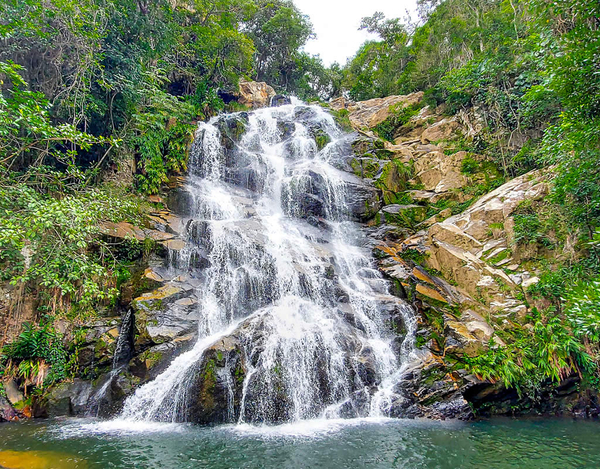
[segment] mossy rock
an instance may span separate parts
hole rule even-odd
[[[152,350],[147,350],[138,356],[140,361],[143,361],[148,371],[152,370],[155,367],[160,363],[164,356],[164,352],[160,351]]]
[[[366,154],[370,154],[377,155],[378,150],[388,151],[385,148],[385,143],[383,140],[366,137],[361,137],[352,143],[352,147],[355,155],[362,156]]]
[[[243,112],[241,113],[231,115],[218,121],[217,126],[221,133],[221,138],[223,146],[227,149],[232,149],[236,143],[240,141],[242,136],[245,132],[249,121],[248,113]]]
[[[331,142],[331,137],[323,130],[319,128],[317,128],[312,131],[315,141],[317,145],[317,149],[320,151]]]
[[[189,413],[191,421],[199,423],[221,423],[227,421],[231,418],[230,412],[231,394],[230,384],[233,383],[233,403],[234,413],[239,414],[243,385],[246,374],[245,359],[239,341],[232,337],[226,337],[210,348],[206,350],[200,363],[197,368],[189,394],[195,396],[190,403]]]
[[[374,183],[375,186],[382,190],[385,204],[394,204],[400,202],[402,199],[403,192],[408,188],[408,173],[402,166],[402,172],[400,167],[401,163],[394,161],[390,161],[384,165],[380,173]]]
[[[355,175],[362,178],[373,179],[380,173],[381,169],[381,163],[378,159],[370,158],[353,158],[350,163]]]
[[[150,293],[146,293],[132,301],[132,307],[137,312],[145,312],[158,311],[162,310],[164,306],[173,302],[181,298],[185,295],[185,291],[181,288],[173,285],[166,285],[157,289]]]
[[[377,149],[373,152],[377,158],[385,160],[389,160],[393,158],[394,154],[392,151],[384,149]]]
[[[386,206],[382,210],[383,216],[386,223],[393,223],[402,226],[410,227],[425,220],[427,213],[427,208],[419,205],[402,205],[395,204]]]

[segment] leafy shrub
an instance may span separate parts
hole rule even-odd
[[[507,388],[514,388],[521,394],[525,391],[530,397],[535,397],[537,391],[546,380],[558,382],[564,379],[574,372],[594,373],[596,366],[592,358],[587,352],[582,342],[577,339],[572,332],[569,323],[557,315],[544,317],[535,312],[532,331],[525,328],[514,330],[510,343],[501,347],[492,347],[486,352],[476,357],[465,359],[468,369],[483,379],[488,379],[494,382],[500,380]]]
[[[67,311],[74,305],[78,313],[93,312],[96,305],[109,302],[117,295],[115,276],[119,261],[114,255],[113,247],[101,237],[101,222],[107,221],[118,222],[124,220],[138,221],[140,216],[140,201],[130,195],[109,193],[98,189],[56,198],[41,194],[26,186],[19,185],[0,189],[0,264],[3,268],[0,274],[3,280],[8,280],[14,285],[27,283],[36,288],[42,301],[52,312]]]
[[[67,371],[66,367],[67,357],[66,351],[62,344],[60,335],[48,324],[43,324],[38,327],[25,322],[22,332],[15,341],[2,348],[1,360],[4,364],[4,375],[22,379],[25,385],[44,386],[65,379]]]

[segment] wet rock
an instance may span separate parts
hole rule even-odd
[[[0,422],[7,421],[13,421],[18,419],[18,416],[16,412],[5,397],[0,396]]]
[[[279,94],[274,96],[271,99],[271,107],[277,107],[291,104],[291,97]]]
[[[192,210],[194,198],[188,187],[184,185],[179,186],[170,190],[167,196],[167,205],[172,212],[181,216],[185,217],[193,215]]]
[[[472,410],[466,399],[461,395],[455,395],[453,398],[438,402],[434,404],[428,409],[426,414],[428,417],[442,420],[449,419],[470,420],[474,418]]]
[[[285,140],[292,136],[295,130],[295,125],[293,121],[278,121],[277,124],[278,129],[280,133],[282,139]]]
[[[140,297],[137,298],[133,301],[132,306],[136,311],[141,311],[146,312],[154,310],[159,310],[168,305],[183,297],[186,293],[185,289],[177,285],[170,284],[159,288],[149,293],[145,293]]]
[[[316,110],[311,107],[307,106],[297,106],[294,110],[293,115],[293,119],[295,122],[299,122],[307,126],[309,126],[314,122],[318,115]]]
[[[170,283],[150,293],[143,294],[132,302],[132,307],[135,311],[135,327],[137,331],[136,345],[145,349],[149,346],[171,341],[178,337],[191,333],[197,328],[198,315],[196,310],[178,302],[183,299],[189,298],[194,287],[183,279],[176,278]]]
[[[135,324],[135,320],[133,310],[129,309],[124,315],[122,319],[118,337],[113,356],[113,368],[117,368],[122,366],[128,362],[134,353],[135,340],[134,336],[135,332],[134,328]]]
[[[3,383],[5,392],[6,392],[6,396],[9,402],[13,405],[24,400],[24,395],[20,390],[16,383],[13,379],[9,379]]]
[[[91,382],[77,379],[72,382],[66,382],[60,383],[52,387],[49,392],[46,399],[46,412],[49,417],[58,417],[67,416],[86,415],[88,408],[88,402],[92,395],[93,386]]]
[[[248,113],[242,112],[243,113],[230,114],[220,118],[215,125],[220,130],[222,145],[227,150],[232,150],[241,139],[245,131],[248,124]],[[231,162],[228,166],[232,166]]]
[[[347,190],[347,197],[346,201],[349,214],[354,220],[364,222],[374,217],[381,208],[383,203],[380,190],[364,182],[357,181],[355,182],[347,182],[346,186]]]
[[[90,415],[104,418],[111,417],[118,414],[122,409],[125,399],[133,393],[140,383],[139,379],[130,373],[124,368],[116,369],[101,377],[97,380],[87,404],[88,410],[86,415]]]
[[[156,378],[161,373],[165,371],[175,357],[191,349],[197,338],[197,333],[193,332],[182,336],[177,337],[171,341],[150,347],[139,354],[133,357],[129,363],[128,368],[131,374],[139,379],[141,384]]]
[[[205,351],[191,378],[191,385],[188,392],[192,398],[187,409],[187,416],[189,421],[204,424],[214,424],[234,421],[239,416],[243,382],[246,372],[246,366],[241,344],[237,338],[230,336],[222,339]]]
[[[342,418],[357,418],[366,417],[369,416],[371,395],[364,387],[363,389],[353,392],[349,399],[342,403],[337,410],[338,415]]]
[[[377,382],[377,361],[372,350],[364,347],[359,356],[356,357],[354,365],[354,369],[363,386],[374,386]]]
[[[316,128],[311,129],[311,133],[316,143],[318,151],[321,151],[327,144],[331,142],[331,137],[322,129]]]

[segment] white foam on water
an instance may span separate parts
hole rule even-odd
[[[322,418],[318,419],[302,420],[284,424],[276,425],[257,425],[245,424],[231,425],[219,427],[222,430],[230,432],[239,436],[248,437],[279,438],[297,437],[310,438],[317,438],[338,433],[350,427],[355,427],[377,425],[383,425],[391,423],[397,423],[399,419],[366,417],[365,418],[343,419],[326,419]]]

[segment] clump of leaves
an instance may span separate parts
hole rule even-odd
[[[533,329],[521,328],[512,331],[512,342],[502,347],[490,347],[488,351],[478,356],[465,359],[467,368],[482,379],[493,381],[500,381],[508,388],[514,388],[521,394],[526,393],[533,398],[543,383],[547,380],[557,383],[574,373],[589,372],[596,368],[594,361],[581,341],[576,338],[571,329],[571,323],[558,315],[547,317],[539,315],[533,319]]]
[[[0,359],[4,366],[4,377],[9,376],[20,380],[27,391],[27,386],[33,386],[42,387],[64,379],[67,373],[67,353],[62,343],[61,337],[48,322],[38,327],[25,322],[22,332],[15,341],[3,347]]]
[[[461,172],[464,174],[474,174],[480,170],[480,163],[471,156],[467,155],[461,162]]]
[[[23,184],[0,189],[0,264],[2,268],[1,277],[14,285],[28,284],[36,288],[41,298],[47,298],[47,306],[52,312],[69,311],[74,305],[77,312],[92,312],[97,304],[111,301],[117,294],[116,277],[119,261],[114,254],[114,247],[102,238],[101,222],[137,221],[140,216],[139,202],[136,198],[122,194],[111,194],[107,191],[96,189],[55,198],[39,193]]]

